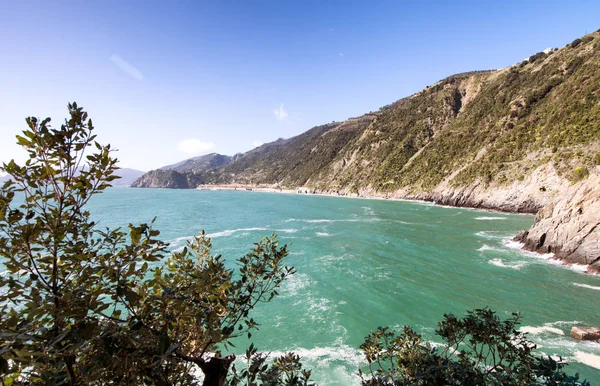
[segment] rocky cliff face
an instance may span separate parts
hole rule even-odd
[[[535,223],[528,231],[523,231],[516,236],[515,240],[523,242],[526,249],[543,253],[554,253],[556,257],[569,263],[589,265],[589,270],[600,274],[600,167],[596,167],[588,178],[565,189],[556,200],[548,204],[537,213]]]
[[[134,182],[130,187],[139,188],[159,188],[182,189],[186,189],[190,188],[187,177],[183,174],[172,170],[154,170],[145,174]]]

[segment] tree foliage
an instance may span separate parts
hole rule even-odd
[[[519,322],[519,313],[503,321],[490,309],[477,309],[468,312],[464,318],[458,318],[451,314],[444,315],[444,320],[437,324],[439,328],[436,332],[445,342],[440,348],[423,341],[421,335],[414,332],[412,328],[405,326],[399,334],[386,327],[372,331],[361,346],[368,364],[367,370],[358,372],[363,386],[422,385],[587,385],[586,381],[579,383],[577,375],[569,377],[562,370],[564,363],[549,357],[542,357],[535,355],[535,345],[516,329]]]
[[[13,177],[0,189],[0,258],[5,270],[0,279],[0,370],[4,384],[78,385],[83,384],[133,384],[182,385],[197,384],[198,368],[204,373],[204,385],[222,385],[234,356],[222,357],[220,352],[231,344],[233,338],[250,334],[258,325],[250,313],[257,303],[273,300],[282,281],[294,272],[293,268],[283,265],[288,248],[279,245],[274,236],[256,243],[251,251],[237,261],[237,269],[229,268],[222,257],[211,255],[211,241],[202,233],[181,251],[170,254],[152,224],[129,225],[129,229],[100,229],[91,218],[86,206],[92,196],[105,190],[115,178],[116,162],[111,149],[96,142],[92,122],[82,108],[73,103],[68,106],[70,116],[59,129],[51,128],[49,119],[27,118],[28,129],[17,140],[29,153],[30,159],[22,167],[11,161],[2,168]]]

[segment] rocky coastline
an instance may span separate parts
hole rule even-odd
[[[439,205],[470,208],[509,213],[536,214],[535,223],[530,229],[519,232],[513,240],[523,244],[523,249],[543,254],[552,253],[555,258],[567,264],[579,264],[588,266],[588,273],[600,274],[600,170],[595,170],[585,179],[576,183],[570,183],[545,166],[531,175],[527,180],[504,187],[486,187],[480,184],[461,188],[451,188],[447,186],[441,186],[430,192],[413,193],[403,190],[384,194],[367,188],[352,192],[345,190],[325,190],[307,186],[293,188],[280,186],[276,184],[212,184],[200,185],[196,189],[209,190],[231,190],[323,195],[328,196],[374,199],[404,200],[432,202]]]

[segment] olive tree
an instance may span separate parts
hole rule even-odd
[[[68,105],[69,116],[59,128],[52,128],[49,119],[26,118],[28,127],[16,140],[30,155],[23,166],[11,161],[1,167],[11,178],[0,188],[0,263],[3,267],[0,277],[0,376],[3,384],[57,385],[120,384],[190,385],[199,383],[199,374],[203,373],[203,385],[225,385],[229,368],[235,357],[220,354],[237,337],[250,334],[258,325],[250,313],[258,303],[270,301],[277,293],[277,288],[295,270],[282,264],[288,250],[272,236],[259,242],[231,268],[220,255],[211,254],[211,241],[202,233],[179,252],[169,253],[153,224],[129,225],[128,229],[100,229],[86,208],[91,198],[106,189],[116,177],[117,163],[110,146],[97,143],[92,121],[81,107],[73,103]],[[278,379],[284,379],[294,368],[294,354],[277,359],[283,366],[261,366],[260,372],[270,371]]]

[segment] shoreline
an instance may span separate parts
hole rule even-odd
[[[319,192],[303,187],[295,189],[286,189],[278,187],[259,185],[254,186],[242,184],[229,184],[225,185],[200,185],[194,189],[199,190],[230,191],[236,191],[268,193],[291,194],[313,196],[344,198],[370,200],[394,201],[401,202],[409,202],[421,204],[427,204],[445,208],[459,208],[490,213],[521,215],[535,216],[535,214],[496,209],[467,206],[440,204],[432,200],[428,200],[415,198],[405,198],[374,195],[344,194],[338,194]],[[571,263],[557,256],[553,252],[552,257],[543,258],[545,260],[558,262],[566,268],[571,269],[568,267],[580,265],[576,263]],[[530,253],[537,254],[541,258],[544,254],[537,251],[526,248],[524,242],[516,241],[523,245],[518,249],[523,253]],[[586,270],[579,272],[594,276],[600,276],[600,272],[597,272],[588,265]]]
[[[342,198],[370,200],[392,201],[403,202],[409,202],[434,205],[439,207],[448,208],[460,208],[491,213],[495,213],[521,215],[535,216],[535,213],[519,212],[493,208],[477,207],[465,205],[455,205],[441,204],[433,200],[414,198],[406,198],[377,195],[341,194],[327,193],[323,192],[311,191],[307,188],[302,187],[296,189],[282,188],[260,185],[256,186],[243,184],[223,184],[221,185],[200,185],[194,189],[197,190],[230,191],[262,192],[267,193],[294,194],[304,196],[316,196]]]

